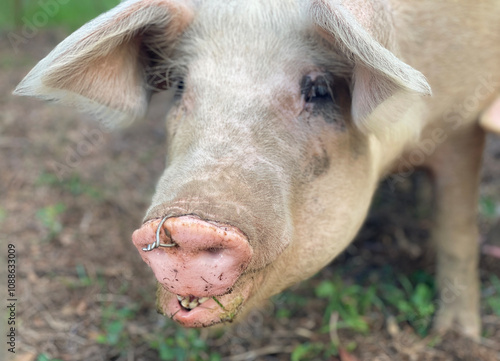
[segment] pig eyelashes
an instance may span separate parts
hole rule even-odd
[[[319,100],[334,100],[332,93],[332,90],[327,79],[323,76],[317,76],[314,80],[309,76],[305,76],[301,82],[301,93],[304,97],[306,103],[313,103]]]

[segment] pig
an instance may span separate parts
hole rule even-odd
[[[157,310],[186,327],[205,327],[239,319],[268,297],[318,272],[348,246],[362,225],[378,183],[389,175],[394,183],[411,174],[416,167],[429,170],[435,189],[435,223],[432,239],[437,255],[437,279],[441,302],[433,324],[439,332],[456,325],[467,335],[476,339],[480,333],[478,258],[478,233],[476,215],[480,166],[486,130],[500,131],[500,1],[486,0],[472,4],[464,0],[424,1],[394,0],[229,0],[126,0],[72,34],[36,65],[14,92],[60,103],[92,114],[108,125],[122,126],[144,117],[151,94],[166,90],[172,91],[171,106],[166,122],[166,166],[141,227],[132,236],[135,247],[158,279]],[[449,282],[457,286],[453,297],[449,296]]]

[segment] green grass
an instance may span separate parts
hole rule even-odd
[[[498,206],[494,199],[493,199],[489,197],[481,197],[479,201],[479,207],[480,215],[487,219],[494,220],[498,219],[497,208]]]
[[[211,351],[207,342],[200,337],[200,331],[195,329],[185,329],[169,320],[162,326],[159,326],[154,333],[146,333],[139,336],[140,340],[136,339],[132,340],[127,330],[127,324],[136,318],[139,308],[138,304],[133,303],[119,308],[113,304],[109,304],[103,307],[102,314],[101,332],[96,339],[98,343],[111,346],[116,350],[124,357],[126,356],[131,343],[148,344],[150,348],[156,351],[158,356],[158,360],[165,361],[220,361],[221,357],[219,353]]]
[[[420,271],[415,273],[408,277],[401,275],[393,275],[399,284],[395,283],[380,284],[379,293],[384,313],[394,315],[396,319],[399,323],[407,323],[421,336],[426,336],[430,330],[432,318],[437,309],[436,290],[433,278],[424,272]]]
[[[2,3],[2,11],[0,11],[0,29],[8,30],[12,30],[19,25],[23,26],[29,23],[36,23],[38,18],[42,28],[49,27],[64,27],[69,31],[74,30],[93,18],[118,4],[119,0],[70,0],[66,3],[60,5],[58,0],[7,0]],[[21,12],[16,14],[16,3],[21,3],[20,8]],[[42,7],[41,4],[47,4],[46,8]],[[48,7],[50,3],[52,7]]]
[[[406,276],[389,266],[378,270],[373,270],[371,280],[347,280],[340,277],[345,271],[340,270],[337,275],[328,280],[315,278],[302,283],[296,291],[287,290],[273,298],[276,318],[301,317],[308,317],[308,311],[313,307],[321,312],[323,316],[320,328],[315,330],[319,337],[296,345],[290,355],[292,361],[302,361],[318,359],[330,359],[334,356],[338,356],[340,347],[348,352],[352,352],[357,346],[354,341],[339,345],[333,340],[327,341],[330,337],[330,319],[333,312],[338,315],[336,328],[366,335],[373,331],[374,316],[378,321],[381,315],[394,318],[402,329],[412,327],[416,334],[424,337],[429,335],[432,317],[437,309],[435,279],[425,272],[419,271]],[[223,356],[211,347],[211,341],[200,338],[200,331],[195,329],[185,329],[166,318],[160,320],[154,327],[154,331],[135,334],[129,333],[129,324],[141,316],[144,310],[140,302],[132,302],[125,304],[102,303],[100,329],[96,342],[110,347],[124,359],[131,348],[140,345],[146,345],[157,354],[157,361],[219,361]],[[484,283],[482,300],[487,313],[500,315],[500,279],[493,275]],[[83,265],[77,265],[78,287],[101,287],[103,291],[108,289],[105,280],[90,279]],[[128,287],[125,283],[118,293],[127,295]],[[45,355],[40,355],[37,361],[53,361]],[[427,346],[431,347],[440,340],[434,337]],[[214,338],[219,339],[225,333],[222,329],[220,334]]]
[[[100,343],[115,347],[123,352],[127,349],[129,342],[128,336],[126,330],[126,326],[129,321],[135,318],[136,315],[139,308],[137,304],[133,303],[121,308],[117,308],[115,304],[110,304],[104,307],[102,311],[102,322],[101,327],[102,333],[98,335],[97,342]]]
[[[500,278],[495,275],[491,275],[489,280],[492,286],[485,290],[486,296],[485,294],[487,309],[487,311],[492,313],[499,317],[500,317]]]
[[[319,342],[305,342],[295,347],[291,355],[291,361],[304,361],[314,359],[328,359],[329,356],[336,355],[337,353],[336,349],[329,353],[328,346],[323,343]]]
[[[60,359],[54,359],[49,357],[49,356],[45,354],[41,354],[37,357],[36,361],[63,361]]]
[[[325,310],[323,331],[327,332],[329,328],[329,323],[330,317],[333,312],[337,312],[340,320],[337,325],[338,329],[348,328],[358,332],[367,333],[369,329],[368,324],[364,316],[373,305],[381,303],[376,295],[374,286],[365,289],[359,285],[347,285],[338,277],[333,280],[326,280],[320,283],[315,289],[315,293],[317,297],[327,300],[327,306]]]
[[[159,359],[163,361],[205,361],[220,361],[221,357],[219,353],[210,351],[210,349],[206,342],[200,338],[200,331],[195,329],[183,329],[178,326],[175,326],[176,329],[174,335],[167,337],[164,336],[167,330],[160,331],[150,336],[149,344],[151,348],[157,350]],[[168,328],[172,328],[172,325],[168,325]]]
[[[335,328],[362,334],[369,334],[373,315],[382,314],[386,317],[393,317],[401,328],[411,327],[417,335],[424,337],[430,335],[433,318],[438,306],[437,293],[434,277],[422,271],[418,271],[408,276],[399,273],[389,266],[374,272],[378,281],[351,283],[353,280],[347,281],[336,276],[329,280],[323,280],[316,284],[313,289],[316,298],[325,300],[323,320],[319,333],[329,334],[330,330],[330,318],[333,312],[339,316]],[[356,344],[338,345],[331,343],[306,342],[296,346],[291,356],[292,360],[326,359],[333,355],[337,355],[339,345],[349,351],[355,348]],[[481,301],[484,305],[486,313],[500,316],[500,279],[493,274],[483,286],[483,296]],[[292,316],[302,307],[307,307],[303,302],[308,299],[302,296],[294,295],[289,291],[284,292],[276,311],[277,315]],[[312,294],[310,286],[306,285],[300,292]],[[434,338],[430,343],[440,341]]]
[[[69,177],[67,179],[59,180],[58,177],[51,173],[45,172],[38,177],[35,186],[49,186],[57,189],[61,189],[69,193],[74,196],[78,196],[85,195],[95,200],[102,200],[103,198],[102,192],[99,189],[87,184],[83,182],[78,174],[73,174]]]
[[[125,304],[116,304],[112,302],[102,303],[101,314],[100,331],[96,338],[97,343],[109,346],[123,358],[126,358],[131,346],[143,345],[147,344],[151,350],[157,351],[157,360],[164,361],[221,361],[221,355],[217,352],[213,351],[207,341],[200,337],[200,329],[186,329],[180,326],[173,321],[166,318],[161,320],[156,324],[153,332],[142,332],[138,334],[131,334],[129,326],[144,312],[140,302],[132,302]],[[94,279],[82,286],[98,285],[104,293],[108,288],[105,281],[99,282]],[[83,266],[77,267],[77,273],[81,281],[85,281],[88,277]],[[129,285],[123,284],[117,292],[121,294],[127,294]]]
[[[36,217],[48,231],[48,235],[45,241],[50,241],[55,237],[61,232],[63,228],[60,219],[62,215],[66,209],[65,205],[61,203],[56,204],[47,206],[36,211]]]

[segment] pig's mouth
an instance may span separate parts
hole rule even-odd
[[[178,323],[186,327],[208,327],[219,323],[232,322],[239,313],[244,305],[251,296],[252,286],[257,275],[243,275],[234,290],[224,295],[206,297],[186,296],[177,295],[168,291],[160,284],[158,285],[157,300],[157,308],[158,312],[172,319]]]
[[[195,308],[209,300],[210,300],[210,297],[201,297],[189,296],[183,297],[185,296],[176,295],[177,298],[182,308],[189,311]],[[214,295],[214,300],[216,300],[215,296]]]
[[[253,272],[245,272],[252,258],[253,252],[245,235],[237,228],[231,226],[211,223],[192,216],[180,216],[147,221],[141,228],[134,232],[133,241],[143,259],[152,269],[159,283],[157,295],[157,308],[160,313],[164,314],[187,327],[206,327],[218,323],[232,321],[244,302],[249,297],[255,275]]]

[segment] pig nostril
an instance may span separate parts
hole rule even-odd
[[[207,261],[209,259],[213,260],[211,262],[216,259],[220,259],[223,255],[225,250],[224,248],[214,247],[209,247],[211,248],[206,248],[202,250],[202,253],[207,257]]]
[[[224,248],[211,247],[209,248],[208,249],[207,247],[206,252],[213,254],[217,254],[220,253],[223,249]]]

